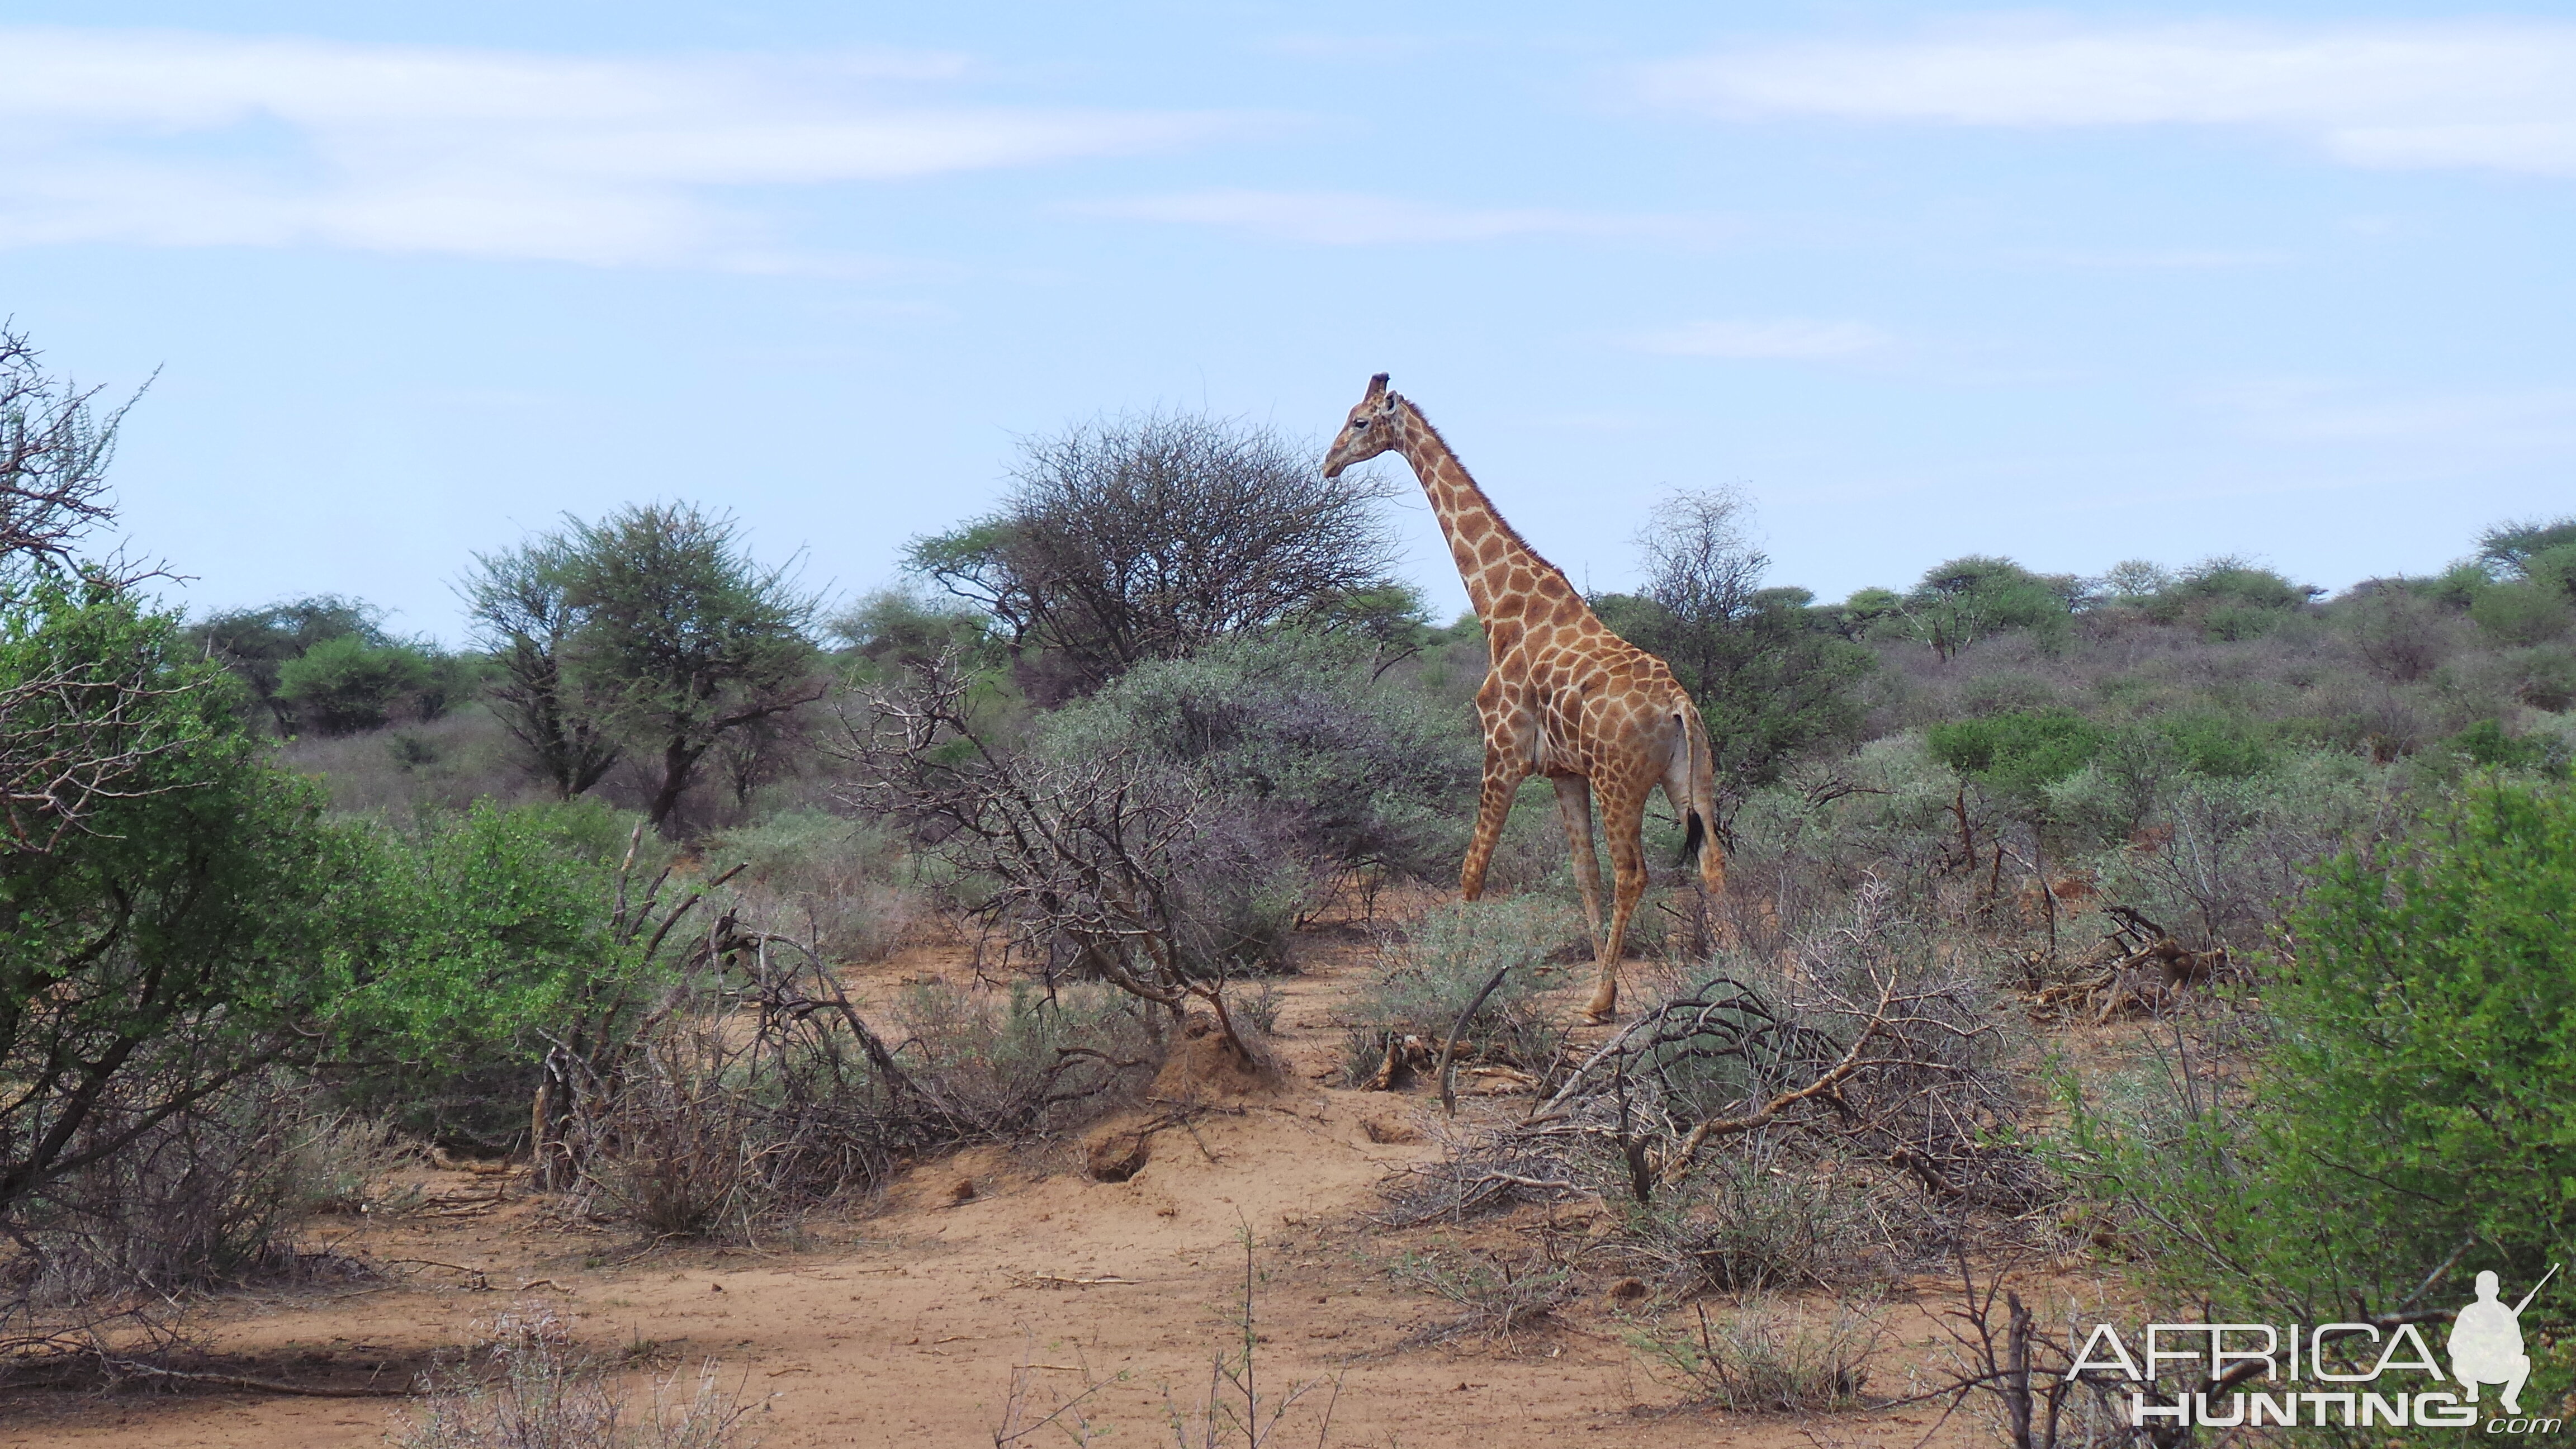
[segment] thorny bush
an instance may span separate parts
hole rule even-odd
[[[1843,925],[1798,935],[1793,961],[1774,971],[1744,961],[1671,992],[1582,1062],[1527,1120],[1475,1133],[1449,1160],[1426,1167],[1393,1194],[1393,1222],[1451,1217],[1518,1198],[1546,1199],[1593,1193],[1672,1220],[1646,1240],[1690,1285],[1746,1288],[1823,1279],[1818,1248],[1866,1234],[1881,1262],[1919,1259],[1944,1241],[1948,1219],[1962,1209],[2022,1210],[2041,1186],[2031,1159],[2004,1139],[2010,1096],[2000,1067],[2003,1043],[1986,988],[1967,971],[1946,965],[1921,923],[1904,914],[1888,889],[1862,890]],[[1816,1221],[1744,1200],[1748,1185],[1710,1162],[1760,1160],[1806,1193],[1851,1194]]]
[[[917,987],[889,1013],[902,1034],[891,1043],[859,1012],[811,945],[744,927],[727,915],[710,932],[709,968],[651,1026],[609,1098],[575,1115],[583,1195],[610,1215],[656,1235],[742,1238],[836,1197],[874,1190],[912,1156],[979,1142],[1022,1139],[1070,1130],[1141,1090],[1160,1061],[1160,1043],[1139,1004],[1096,986],[1069,986],[1051,996],[1023,983],[1001,1001],[943,986]]]
[[[1232,974],[1260,963],[1270,946],[1227,904],[1259,891],[1278,869],[1253,828],[1229,809],[1201,772],[1118,750],[1065,759],[1006,745],[978,702],[976,680],[950,654],[866,695],[847,717],[845,756],[857,775],[847,792],[853,804],[892,815],[956,872],[961,904],[1000,940],[1003,957],[1048,983],[1096,979],[1178,1015],[1193,997],[1207,1004],[1238,1051],[1249,1058],[1224,1000],[1223,985]]]

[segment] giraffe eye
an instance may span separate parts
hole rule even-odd
[[[1356,429],[1365,429],[1370,425],[1371,419],[1364,417],[1353,420],[1352,426]]]

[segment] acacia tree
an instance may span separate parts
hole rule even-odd
[[[678,834],[677,807],[708,754],[728,736],[812,702],[826,692],[815,671],[816,651],[810,635],[819,601],[795,587],[785,567],[762,569],[740,548],[736,523],[685,503],[628,506],[593,524],[570,519],[565,531],[538,546],[560,552],[561,608],[573,615],[563,657],[574,689],[631,749],[656,757],[659,771],[646,810],[653,825],[667,837]]]
[[[1376,504],[1388,492],[1385,483],[1356,473],[1325,480],[1311,451],[1272,431],[1201,416],[1151,414],[1082,424],[1056,436],[1024,440],[1011,492],[1000,510],[951,533],[913,541],[909,565],[1001,622],[1033,695],[1049,703],[1093,689],[1143,660],[1187,655],[1229,632],[1295,622],[1329,630],[1365,625],[1418,602],[1387,577],[1395,545]]]
[[[2072,575],[2037,575],[2007,558],[1972,554],[1934,566],[1898,607],[1910,635],[1928,644],[1940,659],[1952,659],[1982,639],[2018,628],[2044,635],[2062,630],[2087,595],[2084,583]]]
[[[210,614],[188,631],[206,653],[226,664],[269,712],[281,736],[309,729],[333,735],[380,727],[397,712],[425,720],[438,717],[467,685],[461,663],[429,642],[402,639],[383,628],[385,611],[362,600],[321,593]]]
[[[57,586],[0,610],[0,685],[73,659],[133,684],[122,723],[140,742],[113,787],[87,801],[76,832],[54,839],[51,849],[0,854],[0,1082],[0,1228],[18,1223],[25,1200],[62,1175],[101,1160],[307,1039],[285,1027],[321,1010],[320,965],[330,945],[312,926],[343,870],[328,864],[336,838],[320,826],[318,791],[265,766],[217,666],[193,658],[170,617],[146,614],[119,593],[74,594]]]
[[[2553,583],[2570,592],[2576,592],[2576,514],[2545,520],[2512,521],[2494,526],[2480,535],[2478,561],[2499,578]]]
[[[334,594],[321,594],[289,599],[262,606],[219,611],[206,616],[190,630],[207,654],[227,665],[271,715],[280,735],[296,733],[294,708],[283,692],[283,669],[316,646],[337,639],[354,638],[367,645],[384,644],[383,611],[361,601]]]
[[[476,554],[476,567],[459,586],[477,641],[497,663],[502,675],[489,692],[488,703],[525,752],[536,773],[553,784],[561,798],[569,800],[596,785],[618,761],[622,751],[593,702],[580,692],[566,669],[567,652],[589,615],[568,601],[567,545],[559,538],[550,538],[492,554]]]
[[[22,338],[0,335],[0,1240],[0,1337],[18,1363],[54,1340],[19,1333],[39,1294],[80,1286],[63,1262],[66,1239],[115,1240],[132,1230],[184,1236],[190,1225],[158,1222],[111,1170],[167,1145],[153,1170],[220,1177],[192,1136],[236,1089],[272,1063],[309,1054],[331,1002],[333,892],[353,876],[342,835],[321,823],[319,790],[268,766],[241,717],[240,692],[171,616],[144,610],[114,570],[75,556],[82,531],[109,519],[102,474],[118,417],[90,411],[91,395],[37,374]],[[214,1267],[194,1243],[177,1259],[202,1272]]]

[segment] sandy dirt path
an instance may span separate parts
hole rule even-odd
[[[1811,1417],[1680,1409],[1676,1390],[1648,1376],[1597,1294],[1503,1344],[1419,1341],[1450,1317],[1446,1304],[1394,1287],[1384,1268],[1424,1233],[1392,1234],[1365,1218],[1386,1176],[1435,1155],[1436,1102],[1332,1088],[1343,1035],[1334,1006],[1356,963],[1345,958],[1286,982],[1279,1043],[1290,1079],[1274,1094],[1214,1102],[1153,1137],[1151,1159],[1129,1182],[1095,1182],[1082,1171],[1078,1142],[1043,1155],[981,1150],[919,1166],[868,1216],[811,1223],[797,1238],[753,1247],[640,1249],[612,1234],[555,1225],[506,1178],[430,1173],[447,1215],[416,1214],[362,1227],[348,1241],[398,1274],[392,1285],[226,1296],[207,1313],[207,1343],[240,1374],[347,1386],[400,1381],[433,1355],[474,1341],[477,1322],[517,1303],[551,1304],[592,1352],[632,1361],[634,1382],[713,1357],[746,1397],[765,1400],[752,1428],[768,1446],[992,1445],[1018,1368],[1037,1407],[1106,1380],[1086,1407],[1114,1444],[1171,1443],[1168,1414],[1204,1403],[1212,1354],[1238,1340],[1246,1267],[1240,1233],[1252,1232],[1258,1377],[1266,1391],[1317,1381],[1278,1443],[1313,1444],[1332,1387],[1332,1444],[1513,1449],[1567,1440],[1598,1445],[1914,1445],[1938,1415],[1928,1409]],[[402,1400],[300,1398],[198,1387],[178,1392],[0,1394],[0,1446],[260,1449],[383,1444]],[[1477,1231],[1580,1241],[1586,1212],[1530,1210]],[[1900,1300],[1889,1320],[1901,1340],[1927,1340],[1930,1321]],[[872,972],[881,983],[946,965],[912,959]],[[1125,1121],[1173,1115],[1170,1105],[1149,1103]]]

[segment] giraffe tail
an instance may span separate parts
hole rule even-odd
[[[1688,804],[1684,807],[1685,837],[1677,864],[1686,867],[1694,865],[1707,842],[1710,823],[1705,814],[1709,803],[1703,785],[1712,762],[1713,753],[1706,737],[1705,728],[1695,708],[1685,699],[1673,720],[1682,733],[1687,756]]]

